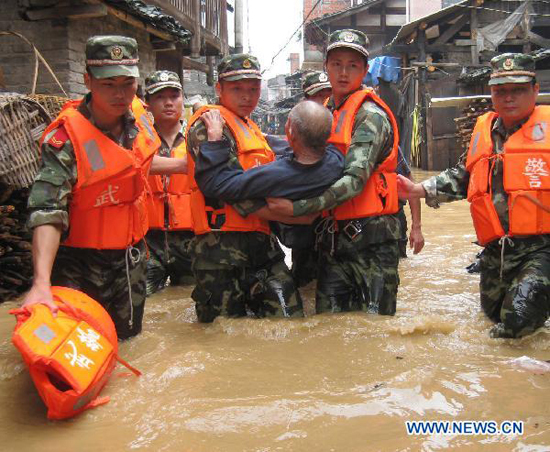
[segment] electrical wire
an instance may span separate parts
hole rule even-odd
[[[298,31],[300,31],[303,26],[313,12],[321,2],[323,0],[317,0],[317,1],[303,21],[296,30],[295,30],[286,43],[275,55],[272,59],[269,67],[268,68],[263,70],[262,74],[268,71],[272,68],[275,61],[275,60],[279,55],[289,44]]]

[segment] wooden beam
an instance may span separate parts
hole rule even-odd
[[[430,53],[437,52],[469,52],[470,50],[466,47],[462,46],[462,48],[452,44],[427,44],[426,47],[426,52]],[[396,44],[384,46],[385,51],[388,52],[398,53],[402,54],[417,53],[419,52],[419,48],[416,42],[409,44]]]
[[[427,165],[429,154],[427,146],[428,140],[427,127],[428,129],[428,116],[429,114],[427,106],[426,91],[427,93],[426,86],[427,75],[425,67],[419,67],[418,72],[417,98],[420,106],[420,113],[424,121],[424,127],[421,128],[421,137],[422,137],[420,149],[422,169],[428,169]],[[417,41],[419,50],[418,57],[419,61],[426,61],[427,52],[426,49],[426,37],[425,28],[424,30],[421,25],[418,29]]]
[[[443,44],[448,42],[450,38],[451,38],[458,32],[463,28],[463,26],[467,24],[469,20],[469,14],[465,14],[459,18],[456,23],[452,25],[435,40],[433,44]]]
[[[528,35],[528,39],[533,43],[541,47],[546,48],[550,48],[550,39],[544,38],[537,34],[529,30]]]
[[[144,30],[153,35],[161,38],[167,41],[174,41],[174,38],[169,34],[165,32],[159,30],[137,19],[133,16],[125,12],[119,10],[107,5],[108,13],[133,26],[140,29]]]
[[[458,63],[453,63],[451,62],[447,63],[443,63],[423,62],[413,62],[412,61],[411,66],[426,67],[431,67],[429,66],[438,67],[444,67],[448,68],[453,67],[462,67],[462,65]]]
[[[406,7],[387,7],[385,2],[379,7],[372,7],[369,11],[369,15],[380,14],[383,12],[385,7],[385,14],[388,15],[406,15]]]
[[[194,20],[193,34],[190,41],[190,49],[191,57],[197,58],[201,56],[202,38],[201,15],[201,0],[190,0],[193,6]]]
[[[479,64],[479,55],[477,43],[478,28],[479,26],[478,22],[477,9],[473,8],[470,12],[470,27],[471,39],[473,42],[471,45],[471,60],[474,65]]]
[[[532,26],[532,21],[529,12],[532,9],[531,0],[526,0],[527,6],[526,11],[523,16],[522,21],[522,36],[526,41],[523,47],[523,53],[529,53],[531,50],[531,42],[529,36]]]
[[[94,18],[107,16],[108,12],[107,6],[103,4],[93,4],[89,5],[85,5],[69,7],[62,7],[46,8],[34,10],[28,10],[25,12],[25,16],[28,20],[33,21],[57,19],[77,19]]]
[[[475,40],[471,39],[456,39],[453,43],[457,46],[472,46],[475,44]]]
[[[177,21],[181,23],[182,26],[192,32],[194,31],[195,22],[193,18],[189,16],[178,8],[171,4],[171,2],[167,0],[147,0],[145,3],[157,6],[168,14],[177,19]]]
[[[200,72],[208,73],[209,69],[208,65],[199,61],[196,61],[190,58],[186,57],[182,57],[182,64],[184,69],[188,69],[202,71]]]
[[[152,45],[154,53],[155,52],[161,52],[172,51],[176,50],[176,46],[174,42],[170,42],[162,40],[158,40],[160,41],[152,41]]]
[[[501,43],[505,45],[523,46],[527,41],[524,39],[506,39]]]

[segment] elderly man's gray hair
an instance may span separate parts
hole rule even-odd
[[[323,106],[313,101],[305,100],[297,104],[291,111],[289,115],[290,126],[293,132],[304,146],[313,150],[324,153],[327,141],[331,133],[332,121],[333,117],[329,110]]]

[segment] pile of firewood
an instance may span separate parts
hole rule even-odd
[[[26,228],[27,212],[27,201],[29,189],[14,189],[0,183],[0,302],[14,299],[30,288],[32,277],[31,232]]]
[[[465,107],[462,111],[463,116],[453,119],[456,123],[457,128],[460,135],[463,149],[467,151],[476,121],[479,116],[493,109],[491,100],[487,98],[473,100],[466,108]]]

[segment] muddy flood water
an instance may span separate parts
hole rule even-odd
[[[423,206],[423,229],[427,244],[421,254],[402,261],[397,315],[393,318],[361,313],[314,316],[298,320],[219,319],[211,325],[197,324],[189,287],[167,289],[147,300],[143,334],[121,345],[120,355],[143,372],[142,378],[120,376],[126,369],[118,367],[102,394],[110,396],[111,402],[68,421],[47,421],[45,409],[10,338],[15,322],[8,312],[16,303],[0,304],[0,451],[200,451],[433,451],[450,449],[460,451],[550,451],[550,374],[521,357],[550,361],[550,327],[520,341],[490,339],[487,334],[491,325],[479,309],[478,276],[464,271],[478,251],[466,201],[442,206],[438,211]],[[405,422],[413,420],[483,421],[524,421],[522,435],[408,435]],[[302,292],[311,303],[313,290]]]

